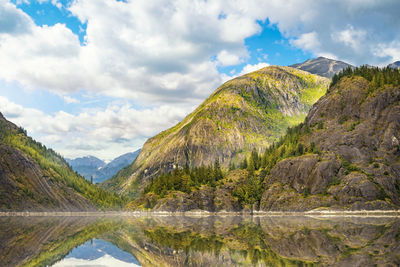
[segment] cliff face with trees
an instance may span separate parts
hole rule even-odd
[[[141,209],[152,208],[156,210],[183,211],[193,209],[203,209],[211,211],[227,210],[236,211],[245,209],[252,210],[273,210],[302,211],[321,208],[354,210],[367,209],[397,209],[400,205],[400,77],[399,70],[361,67],[354,69],[349,68],[334,76],[328,92],[312,108],[303,123],[289,129],[286,135],[269,147],[260,155],[256,150],[240,165],[241,169],[228,171],[223,178],[204,182],[199,185],[191,172],[187,170],[189,184],[185,190],[172,186],[163,188],[165,184],[156,179],[147,188],[149,192],[127,206],[131,209]]]
[[[124,194],[138,195],[152,178],[176,168],[182,168],[187,164],[190,168],[213,165],[217,160],[223,169],[227,169],[232,164],[238,165],[255,149],[259,153],[285,133],[286,128],[302,122],[311,107],[325,92],[329,84],[328,79],[289,67],[270,66],[234,79],[225,83],[219,88],[195,110],[182,121],[175,126],[149,139],[144,146],[135,162],[102,185],[106,188]]]
[[[73,211],[92,210],[112,208],[119,208],[123,205],[123,201],[119,196],[105,191],[87,181],[72,170],[63,158],[52,150],[47,148],[40,143],[27,136],[26,131],[23,129],[6,120],[0,112],[0,210],[3,211]]]

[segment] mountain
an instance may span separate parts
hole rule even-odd
[[[349,69],[333,77],[331,86],[327,93],[315,103],[303,123],[289,129],[285,136],[271,146],[261,155],[252,152],[246,165],[237,170],[230,171],[222,177],[215,169],[184,169],[153,179],[145,189],[145,194],[128,204],[127,209],[150,209],[164,211],[181,211],[201,209],[211,211],[238,211],[242,210],[281,211],[307,211],[315,209],[352,210],[391,210],[400,208],[400,73],[396,70],[388,68],[382,69],[364,67]]]
[[[86,178],[89,182],[93,177],[93,183],[100,183],[110,178],[117,173],[122,169],[131,164],[135,160],[139,153],[140,149],[134,152],[124,154],[116,158],[107,164],[103,161],[93,156],[89,156],[73,159],[66,159],[66,160],[72,168],[75,171]]]
[[[90,181],[91,178],[94,174],[99,169],[105,166],[106,164],[105,162],[93,156],[87,156],[83,157],[74,159],[66,159],[66,160],[73,170],[77,172],[88,180]]]
[[[298,127],[298,133],[293,133],[297,140],[293,145],[302,147],[312,151],[300,156],[286,158],[280,161],[270,169],[270,173],[265,179],[265,190],[262,196],[260,210],[307,210],[319,207],[341,208],[353,210],[370,209],[398,209],[400,204],[400,74],[396,71],[372,69],[364,67],[345,73],[335,79],[328,93],[314,105],[306,119],[304,124]],[[286,147],[290,142],[285,142],[276,151]]]
[[[227,168],[232,163],[237,165],[256,148],[261,151],[285,133],[287,127],[295,125],[303,121],[311,106],[325,93],[329,83],[328,79],[289,67],[270,66],[239,77],[227,82],[217,89],[197,108],[182,121],[173,127],[147,140],[136,160],[129,166],[120,171],[117,175],[101,184],[107,189],[123,193],[129,193],[134,194],[142,190],[151,178],[168,171],[187,165],[191,167],[213,165],[217,160],[223,168]]]
[[[66,211],[75,211],[96,210],[99,208],[107,208],[122,205],[122,202],[120,198],[101,189],[94,185],[92,185],[83,178],[74,172],[63,158],[52,150],[47,148],[40,143],[27,136],[26,131],[5,119],[0,112],[0,211]]]
[[[388,67],[396,69],[399,69],[400,67],[400,61],[395,61],[397,62],[394,62],[388,65]]]
[[[347,63],[340,61],[330,59],[323,57],[319,57],[314,59],[310,59],[302,63],[295,64],[290,66],[291,67],[299,69],[318,75],[330,78],[335,74],[339,73],[342,69],[344,69],[348,67],[353,67],[353,66]]]
[[[93,174],[93,178],[95,183],[100,183],[111,177],[120,171],[120,170],[129,165],[136,159],[140,152],[140,149],[133,152],[124,154],[116,158],[104,166],[100,168]]]

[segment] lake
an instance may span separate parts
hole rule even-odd
[[[96,216],[67,217],[56,216],[52,217],[0,217],[0,266],[182,266],[370,266],[400,266],[400,219],[395,217],[351,217],[271,216],[215,216],[201,217],[179,216],[126,216],[122,217],[114,216],[94,217]]]

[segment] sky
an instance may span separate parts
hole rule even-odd
[[[400,59],[400,1],[396,0],[267,0],[175,0],[95,0],[0,0],[0,111],[9,120],[26,129],[29,135],[68,158],[90,155],[109,161],[120,155],[140,148],[147,139],[179,122],[225,81],[269,65],[289,65],[319,56],[323,56],[357,65],[366,64],[383,66]]]

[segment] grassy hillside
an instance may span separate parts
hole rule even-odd
[[[1,152],[0,157],[0,209],[5,210],[44,210],[48,209],[53,210],[78,210],[82,209],[87,210],[92,210],[98,208],[113,208],[120,207],[123,201],[120,197],[91,184],[82,177],[73,171],[63,158],[51,149],[46,148],[45,146],[29,137],[24,129],[20,128],[8,121],[0,114],[0,148]]]
[[[278,139],[284,134],[287,128],[303,121],[310,108],[327,90],[329,80],[303,71],[287,67],[270,66],[234,79],[222,85],[195,110],[182,121],[173,127],[149,139],[144,146],[135,162],[104,183],[104,187],[120,193],[136,194],[141,191],[151,178],[161,174],[186,165],[193,167],[212,165],[217,159],[224,170],[232,163],[237,165],[256,148],[259,152],[263,152],[264,148]]]

